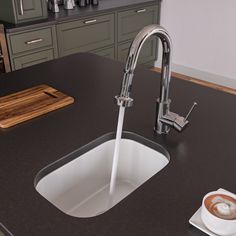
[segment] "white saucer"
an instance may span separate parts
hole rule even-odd
[[[202,221],[201,216],[201,206],[190,219],[189,222],[189,223],[197,228],[210,236],[220,236],[216,234],[215,234],[208,229],[204,224]],[[217,190],[217,191],[224,193],[226,193],[230,191],[225,190],[221,188]],[[228,235],[231,236],[236,236],[236,233],[232,235]]]

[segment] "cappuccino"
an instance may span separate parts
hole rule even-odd
[[[215,216],[222,219],[229,220],[236,220],[236,199],[233,198],[229,196],[222,194],[214,194],[209,196],[205,199],[204,203],[208,211]]]

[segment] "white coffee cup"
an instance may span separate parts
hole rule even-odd
[[[211,192],[205,195],[202,202],[201,215],[202,220],[206,227],[214,233],[220,235],[224,236],[231,235],[235,233],[236,233],[236,219],[223,219],[216,216],[211,213],[207,208],[205,204],[205,201],[209,196],[214,195],[224,195],[232,198],[236,200],[235,195],[227,192],[223,192],[216,191],[212,192]]]

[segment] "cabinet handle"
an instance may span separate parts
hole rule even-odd
[[[44,40],[41,38],[37,39],[31,40],[30,41],[26,41],[25,44],[29,45],[41,42]]]
[[[141,13],[146,12],[146,9],[139,9],[141,10],[137,10],[136,13]]]
[[[97,22],[97,20],[95,19],[91,20],[84,21],[84,24],[89,24]]]
[[[23,0],[19,0],[19,3],[20,13],[18,14],[23,15],[24,15],[23,2]]]

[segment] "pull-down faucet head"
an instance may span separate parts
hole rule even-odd
[[[145,27],[138,33],[130,47],[125,67],[123,79],[121,87],[120,95],[115,97],[117,105],[126,107],[130,107],[133,103],[133,99],[130,97],[132,85],[132,82],[139,55],[143,45],[149,37],[153,35],[161,39],[162,47],[163,47],[162,62],[161,77],[160,96],[157,102],[156,122],[154,129],[156,133],[163,134],[161,133],[167,134],[171,126],[180,132],[189,122],[183,117],[179,116],[179,115],[169,111],[170,104],[169,93],[169,87],[171,76],[171,68],[172,48],[172,44],[171,39],[167,31],[162,27],[158,25],[154,24]]]
[[[136,67],[139,55],[143,45],[148,38],[153,35],[157,36],[161,40],[163,48],[162,64],[161,81],[160,101],[164,102],[168,100],[168,96],[170,79],[171,69],[170,70],[171,63],[172,45],[170,37],[166,30],[162,27],[154,24],[155,25],[150,25],[143,28],[138,34],[135,38],[130,48],[125,67],[123,80],[120,95],[117,99],[118,99],[118,104],[120,105],[121,100],[127,100],[130,96],[132,81],[134,75],[134,71]],[[124,106],[129,106],[133,104],[125,102],[121,104]]]

